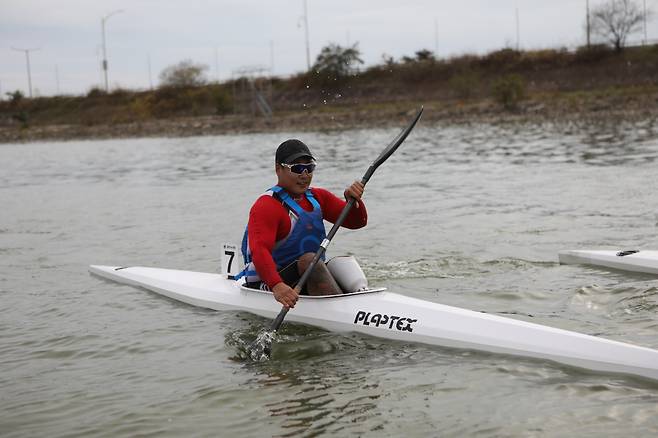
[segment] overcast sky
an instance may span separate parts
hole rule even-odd
[[[144,89],[157,84],[161,69],[185,59],[208,65],[208,78],[226,80],[238,69],[258,65],[273,69],[274,75],[289,75],[306,69],[306,54],[303,22],[304,0],[0,0],[0,87],[2,94],[18,89],[27,94],[28,86],[25,54],[10,48],[41,49],[30,53],[33,92],[38,95],[64,94],[80,94],[103,84],[101,65],[101,18],[117,10],[123,10],[106,21],[106,40],[110,88]],[[323,46],[331,42],[343,45],[358,43],[366,66],[380,63],[383,53],[398,58],[421,49],[437,50],[441,58],[467,53],[481,54],[504,47],[517,47],[517,9],[519,26],[519,44],[522,49],[573,47],[584,43],[585,0],[307,0],[311,62]],[[658,39],[658,21],[652,18],[647,25],[648,40]],[[646,0],[647,7],[656,11],[658,0]],[[631,40],[639,41],[644,37],[642,32],[632,35]],[[606,0],[590,0],[591,8]],[[636,0],[641,6],[644,0]]]

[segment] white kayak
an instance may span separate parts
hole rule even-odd
[[[288,314],[286,320],[340,332],[358,332],[382,338],[543,359],[590,370],[628,374],[658,380],[658,350],[652,349],[513,319],[444,305],[413,298],[379,289],[324,297],[301,296],[296,305]],[[229,280],[226,275],[144,267],[115,267],[90,265],[90,272],[104,278],[143,288],[192,305],[215,310],[241,310],[272,319],[281,311],[281,305],[274,300],[271,293],[243,287],[240,281]]]
[[[559,262],[563,264],[582,264],[635,272],[654,274],[658,274],[658,251],[646,250],[628,250],[624,251],[620,250],[615,251],[609,250],[567,250],[558,252]]]

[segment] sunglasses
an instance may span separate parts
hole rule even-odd
[[[310,163],[300,163],[292,164],[280,163],[280,165],[285,167],[289,169],[293,173],[297,174],[301,174],[305,171],[310,174],[315,170],[316,166],[315,161]]]

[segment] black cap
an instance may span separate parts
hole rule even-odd
[[[308,157],[314,160],[315,159],[306,145],[306,144],[299,140],[295,139],[289,139],[280,144],[276,151],[275,159],[276,163],[280,163],[291,164],[295,160],[302,157]]]

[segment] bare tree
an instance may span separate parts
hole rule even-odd
[[[608,0],[608,1],[594,8],[591,14],[592,20],[591,25],[592,31],[610,42],[614,47],[616,51],[621,51],[625,46],[628,35],[639,30],[644,19],[644,13],[641,7],[631,0]]]

